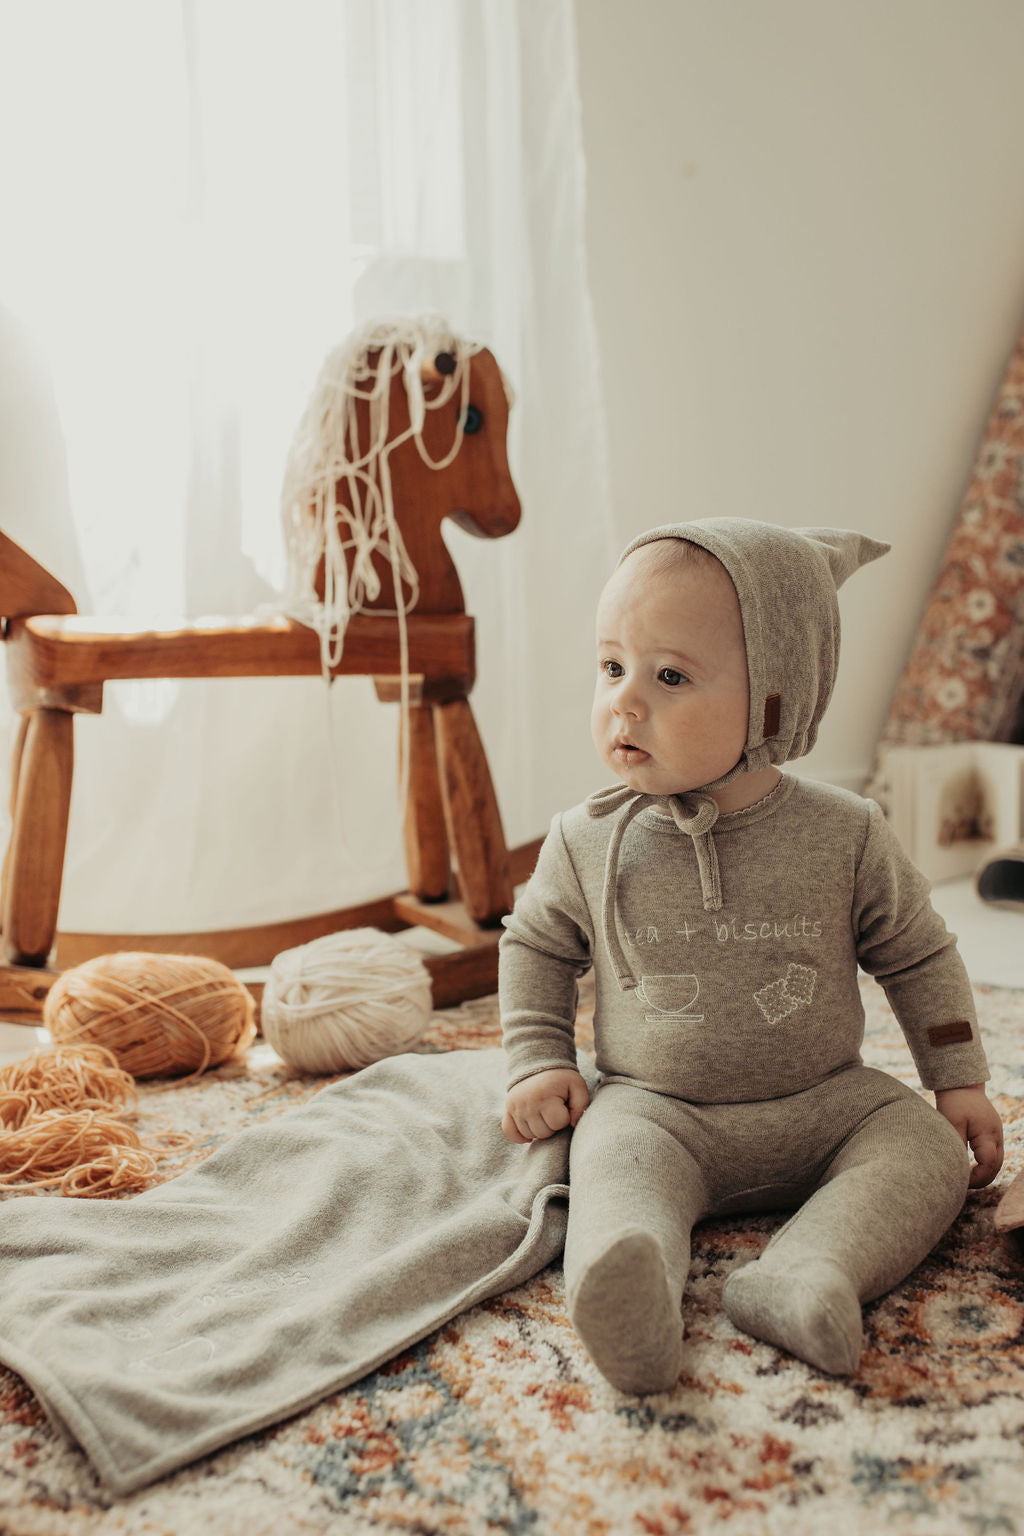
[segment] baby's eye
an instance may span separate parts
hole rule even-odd
[[[618,661],[609,658],[602,661],[600,665],[600,670],[606,675],[611,678],[618,678],[622,676],[624,672],[622,665]]]
[[[671,687],[676,687],[683,683],[687,680],[685,676],[677,670],[670,667],[664,667],[659,671],[658,676],[659,680]]]

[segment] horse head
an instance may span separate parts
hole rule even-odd
[[[501,537],[516,529],[522,512],[507,458],[508,389],[492,352],[483,348],[461,358],[466,377],[451,389],[448,382],[455,377],[456,354],[442,351],[423,369],[423,411],[421,432],[400,442],[388,456],[396,519],[420,582],[416,612],[456,612],[465,610],[459,577],[439,531],[445,516],[467,531],[479,537]],[[410,397],[400,376],[392,381],[392,417],[399,437],[409,417]]]
[[[313,582],[318,600],[330,602],[330,588],[345,579],[349,607],[371,613],[397,610],[395,572],[400,572],[401,607],[426,615],[464,612],[462,586],[440,531],[446,517],[480,537],[500,537],[516,528],[522,511],[508,465],[506,440],[510,398],[504,378],[491,351],[456,341],[444,327],[384,322],[329,356],[298,433],[285,494],[285,519],[304,546],[307,567],[317,562]]]

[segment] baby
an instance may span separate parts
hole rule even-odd
[[[565,1277],[569,1315],[599,1371],[624,1393],[670,1390],[682,1365],[681,1303],[695,1221],[781,1207],[794,1211],[757,1260],[729,1275],[722,1304],[735,1326],[835,1375],[854,1372],[862,1349],[862,1304],[895,1286],[925,1257],[961,1209],[968,1187],[990,1183],[1002,1163],[1002,1125],[982,1086],[988,1074],[967,976],[951,936],[929,902],[927,883],[896,842],[877,805],[850,792],[782,773],[779,766],[811,749],[832,690],[839,647],[838,585],[889,547],[857,533],[826,529],[787,530],[748,519],[714,519],[652,529],[629,545],[600,598],[592,734],[601,759],[622,782],[556,818],[501,941],[500,989],[509,1085],[503,1129],[517,1143],[572,1129]],[[880,980],[934,1103],[859,1058],[864,1026],[857,966]],[[575,1062],[574,1025],[579,975],[594,968],[597,1087],[592,1098]]]

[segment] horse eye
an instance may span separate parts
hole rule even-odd
[[[437,372],[444,376],[448,376],[454,373],[456,369],[456,357],[450,352],[441,352],[434,358],[434,364]]]
[[[474,404],[468,404],[462,423],[464,434],[472,435],[480,431],[484,424],[483,414]]]

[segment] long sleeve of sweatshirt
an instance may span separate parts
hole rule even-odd
[[[984,1081],[990,1073],[979,1039],[976,1011],[970,982],[954,939],[930,902],[929,883],[907,856],[876,803],[868,801],[869,827],[857,869],[852,918],[860,966],[880,982],[904,1033],[924,1087],[936,1090]]]
[[[499,998],[509,1069],[509,1087],[526,1077],[551,1068],[576,1068],[574,1029],[578,998],[578,979],[591,968],[595,934],[591,918],[564,840],[561,816],[554,817],[533,875],[520,899],[500,941]]]

